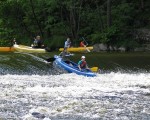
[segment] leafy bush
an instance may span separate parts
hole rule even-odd
[[[0,40],[0,47],[10,47],[11,45],[11,41],[7,40]]]

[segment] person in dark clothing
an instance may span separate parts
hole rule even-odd
[[[37,36],[36,37],[32,46],[34,48],[45,48],[45,47],[42,40],[41,41],[41,37],[39,35]]]

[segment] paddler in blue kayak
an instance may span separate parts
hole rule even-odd
[[[69,59],[67,58],[74,55],[75,54],[71,54],[71,53],[67,51],[67,48],[63,48],[65,49],[58,55],[64,59]]]
[[[82,69],[89,69],[87,65],[87,62],[85,60],[85,56],[82,56],[80,61],[78,62],[78,66],[81,72]]]
[[[63,58],[70,55],[70,52],[67,51],[67,48],[63,48],[65,49],[58,55],[61,56]]]

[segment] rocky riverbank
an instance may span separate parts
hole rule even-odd
[[[93,46],[93,50],[94,52],[109,51],[119,51],[124,52],[129,51],[126,47],[121,46],[123,47],[110,46],[106,44],[100,43],[101,44],[96,44]],[[134,48],[130,50],[131,51],[139,52],[146,51],[150,51],[150,44],[144,44],[139,47]]]
[[[143,29],[138,29],[132,30],[132,33],[131,33],[133,37],[134,40],[132,40],[136,43],[133,44],[133,42],[130,46],[126,45],[127,46],[129,47],[125,47],[125,44],[123,47],[123,45],[119,47],[116,46],[118,45],[110,45],[102,43],[95,44],[93,47],[94,47],[93,51],[97,52],[104,51],[119,51],[123,52],[128,51],[133,51],[137,52],[146,51],[150,51],[150,29],[149,29],[141,28]],[[137,43],[137,45],[133,45],[135,44]]]

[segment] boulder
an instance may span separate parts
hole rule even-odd
[[[95,44],[93,47],[93,51],[95,52],[99,52],[99,44]]]
[[[134,51],[136,52],[140,52],[145,51],[145,48],[141,47],[137,48],[135,48]]]
[[[126,50],[126,48],[124,47],[119,47],[118,50],[122,52],[125,52]]]
[[[110,51],[114,51],[114,48],[111,46],[108,47]]]
[[[103,51],[107,51],[108,49],[106,44],[101,44],[103,43],[99,44],[95,44],[93,47],[93,51],[98,52]]]
[[[107,51],[108,49],[106,44],[99,44],[99,49],[102,51]]]

